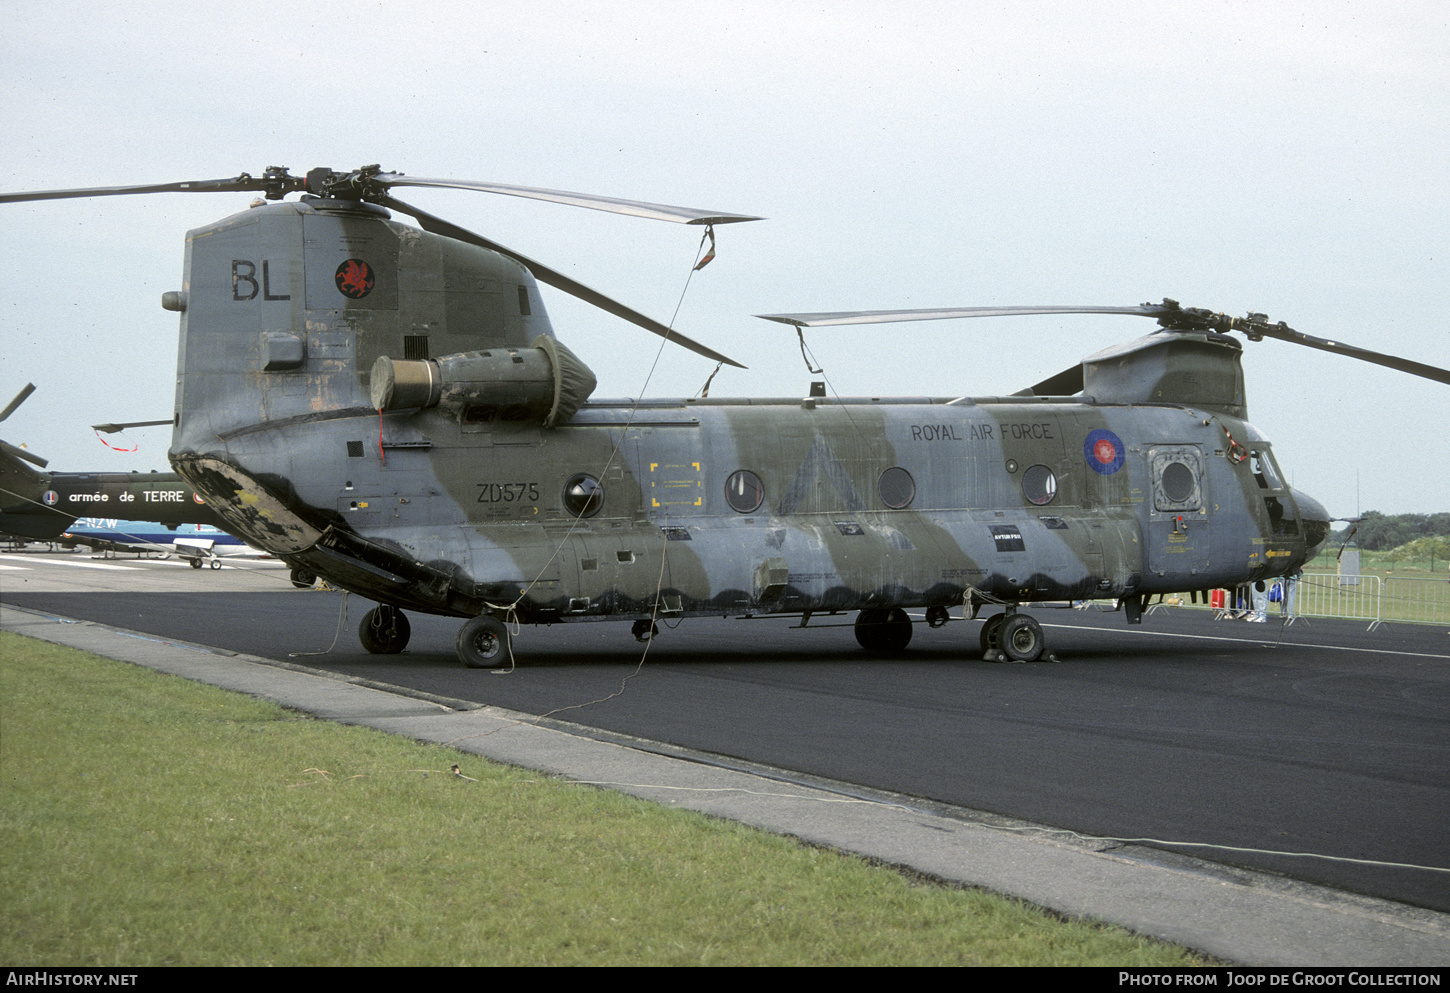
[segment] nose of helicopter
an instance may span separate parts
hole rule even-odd
[[[1299,512],[1306,548],[1306,562],[1313,559],[1327,542],[1331,528],[1331,521],[1325,508],[1316,500],[1301,491],[1290,489]]]

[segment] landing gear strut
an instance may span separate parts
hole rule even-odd
[[[903,608],[873,608],[860,611],[853,627],[858,644],[869,652],[892,654],[903,651],[910,642],[912,635],[912,622]]]
[[[396,654],[402,652],[409,640],[411,631],[409,622],[401,610],[389,605],[380,605],[364,615],[359,628],[359,638],[362,645],[368,652],[375,654]]]

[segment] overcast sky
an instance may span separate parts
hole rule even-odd
[[[1450,251],[1450,9],[1443,4],[1349,3],[625,3],[75,4],[7,1],[1,42],[0,187],[7,191],[219,178],[273,166],[346,168],[377,162],[392,171],[548,187],[766,216],[769,220],[719,229],[719,259],[685,286],[700,230],[464,191],[409,191],[405,199],[533,257],[664,322],[680,304],[678,328],[751,367],[720,372],[711,395],[803,396],[810,379],[791,330],[750,316],[768,312],[1023,304],[1133,304],[1165,298],[1235,314],[1258,310],[1305,332],[1450,368],[1450,322],[1443,311]],[[88,424],[172,415],[177,322],[158,299],[180,285],[185,232],[244,208],[252,195],[173,195],[1,206],[1,403],[30,380],[39,390],[0,430],[65,470],[165,469],[165,428],[110,437],[141,450],[119,455],[98,443]],[[1271,438],[1290,480],[1339,515],[1450,510],[1450,387],[1271,340],[1245,346],[1251,420]],[[1152,331],[1152,323],[1126,316],[949,321],[807,332],[812,350],[841,395],[984,395],[1013,392],[1105,346]],[[657,338],[546,288],[554,330],[599,374],[598,396],[693,396],[714,363],[671,347],[646,385]]]

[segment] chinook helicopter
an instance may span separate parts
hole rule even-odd
[[[163,308],[180,314],[180,347],[171,464],[236,536],[340,587],[378,602],[360,624],[360,642],[372,653],[400,653],[409,642],[408,610],[462,618],[456,654],[470,668],[511,664],[515,624],[627,619],[641,641],[655,636],[657,619],[717,616],[856,614],[855,635],[864,649],[888,654],[906,648],[915,630],[907,608],[924,608],[929,627],[986,611],[981,648],[1021,662],[1042,658],[1046,637],[1023,603],[1110,597],[1137,625],[1152,594],[1198,593],[1290,574],[1315,555],[1330,533],[1326,510],[1286,484],[1266,438],[1247,421],[1240,345],[1228,332],[1293,341],[1450,383],[1448,371],[1300,334],[1257,313],[1236,319],[1167,301],[1133,307],[1037,307],[761,316],[796,327],[1034,313],[1111,313],[1153,318],[1160,328],[1008,397],[827,398],[820,383],[805,398],[594,400],[595,376],[553,333],[536,284],[549,284],[713,360],[740,364],[520,254],[394,198],[397,187],[465,188],[709,227],[759,218],[526,187],[411,177],[370,166],[347,173],[318,168],[298,177],[279,167],[223,180],[0,195],[0,202],[168,192],[261,192],[249,209],[188,233],[182,289],[163,295]]]

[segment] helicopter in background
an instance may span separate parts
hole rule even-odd
[[[46,541],[74,548],[79,543],[103,551],[156,551],[179,554],[197,569],[207,562],[218,568],[215,545],[236,545],[238,540],[219,530],[220,519],[176,473],[61,472],[47,471],[49,460],[0,439],[0,533],[19,541]],[[2,423],[36,390],[28,382],[0,413]],[[112,433],[126,428],[170,424],[171,420],[92,425],[96,430]]]
[[[740,364],[537,262],[396,199],[402,186],[472,189],[712,227],[759,218],[526,187],[410,177],[369,166],[348,173],[316,168],[300,178],[279,167],[226,180],[0,195],[0,202],[167,192],[262,192],[251,208],[188,233],[182,289],[163,295],[163,307],[180,314],[180,353],[170,463],[235,535],[336,586],[375,600],[358,633],[369,652],[399,653],[409,642],[408,610],[462,618],[456,652],[467,667],[496,668],[513,660],[511,624],[630,620],[636,638],[652,638],[662,617],[856,614],[855,637],[870,652],[900,652],[914,636],[908,608],[925,608],[929,627],[988,608],[981,647],[1023,662],[1042,657],[1046,637],[1024,603],[1112,597],[1136,624],[1150,596],[1240,585],[1291,573],[1315,555],[1330,533],[1325,508],[1285,483],[1268,440],[1248,422],[1239,342],[1228,333],[1281,338],[1450,383],[1450,371],[1303,335],[1256,313],[1236,319],[1167,301],[1133,307],[1001,308],[764,316],[794,326],[1030,313],[1115,313],[1156,319],[1159,331],[1100,353],[1011,397],[827,398],[818,383],[807,398],[598,400],[590,368],[555,336],[538,291],[542,281],[716,361]],[[409,214],[422,230],[392,219]]]

